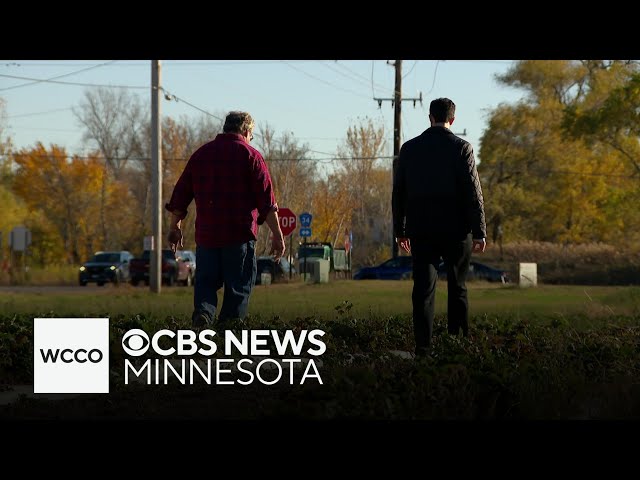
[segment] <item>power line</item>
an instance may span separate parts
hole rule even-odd
[[[404,128],[406,121],[406,117],[404,111],[402,111],[401,114],[402,121],[401,122],[401,143],[402,143],[404,138],[406,138],[404,132]]]
[[[317,153],[325,155],[333,155],[332,153],[320,151],[312,150],[308,150],[313,153]]]
[[[437,74],[439,64],[440,60],[439,59],[436,63],[435,69],[434,70],[434,74],[431,88],[430,89],[425,95],[425,96],[430,94],[433,90],[435,85]],[[422,108],[425,113],[429,114],[428,110],[425,108],[424,104],[420,103]],[[465,132],[466,134],[466,130],[465,128]]]
[[[169,92],[162,87],[161,88],[165,93],[165,99],[169,100],[181,101],[186,104],[197,110],[221,121],[224,121],[224,119],[208,112],[205,110]],[[255,131],[254,136],[265,139],[263,135]],[[272,141],[275,143],[282,143],[282,140],[273,139]],[[303,139],[305,138],[297,137],[296,138]],[[325,139],[331,140],[331,138],[327,138]]]
[[[204,61],[200,62],[186,61],[171,61],[167,60],[162,63],[164,64],[173,65],[196,66],[221,65],[241,65],[245,64],[249,65],[264,64],[276,64],[282,62],[279,60],[250,60],[228,61]],[[64,66],[90,66],[96,64],[88,63],[22,63],[13,62],[9,63],[5,63],[4,66],[11,67],[11,66],[20,67],[44,67],[55,66],[59,67]],[[149,61],[145,62],[133,62],[119,63],[113,66],[123,67],[136,66],[149,66]],[[290,60],[295,63],[316,62],[316,60]]]
[[[372,96],[375,97],[374,82],[374,66],[375,62],[376,61],[372,60],[371,79]]]
[[[504,65],[508,65],[513,63],[513,61],[511,60],[477,60],[478,59],[464,60],[455,59],[453,60],[449,60],[447,61],[456,62],[471,62],[490,63]]]
[[[35,127],[15,125],[12,125],[8,128],[13,129],[27,130],[40,131],[47,131],[68,132],[72,132],[76,133],[78,131],[75,129],[61,129],[57,128],[39,127]]]
[[[407,77],[413,70],[417,64],[419,60],[416,60],[413,65],[408,72],[404,75],[403,74],[403,79]]]
[[[205,114],[224,122],[224,119],[209,112],[181,98],[161,87],[161,89],[165,94],[165,99],[170,101],[175,99],[176,103],[180,101]],[[254,136],[265,139],[263,135],[255,131]],[[275,143],[282,143],[282,140],[273,139],[272,141]],[[295,137],[299,139],[312,138],[314,137]],[[330,138],[326,137],[325,139],[327,140],[338,139],[336,138]]]
[[[304,161],[325,162],[339,160],[364,160],[387,159],[394,158],[390,156],[370,156],[364,157],[350,156],[344,157],[330,156],[332,157],[320,158],[298,157],[272,158],[268,158],[267,161]],[[71,154],[63,155],[40,154],[20,153],[13,153],[13,156],[19,157],[22,156],[33,156],[39,158],[56,158],[88,160],[92,159],[101,160],[105,160],[104,157]],[[110,157],[109,160],[118,160],[137,161],[141,162],[146,161],[150,161],[151,157],[142,156],[144,157]],[[190,157],[170,157],[162,159],[168,161],[179,161],[184,162],[188,161]]]
[[[161,87],[159,88],[164,92],[166,100],[174,100],[177,102],[182,102],[203,113],[219,120],[224,121],[222,118],[212,114],[209,112],[177,96],[169,92],[165,88]]]
[[[149,89],[149,86],[142,86],[120,85],[98,84],[59,81],[55,80],[33,78],[29,77],[0,74],[0,77],[41,82],[46,83],[52,83],[56,84],[77,86],[92,87],[118,88],[137,89]]]
[[[339,74],[348,79],[359,83],[368,86],[368,82],[364,81],[359,78],[351,76],[348,75],[334,68],[330,65],[325,63],[320,63],[324,66],[328,68],[334,72]]]
[[[336,65],[337,65],[347,71],[360,78],[368,84],[369,80],[367,77],[350,68],[336,60]],[[383,89],[387,89],[389,88],[385,86],[376,82],[373,82],[373,77],[371,80],[378,88]],[[374,62],[373,59],[372,62]]]
[[[62,108],[39,112],[34,112],[30,113],[13,115],[5,117],[8,119],[15,118],[19,118],[32,116],[43,115],[56,112],[68,111],[72,110],[72,107],[68,107],[66,108]]]
[[[85,68],[69,73],[56,76],[46,79],[42,79],[36,80],[21,84],[3,88],[0,89],[0,91],[5,91],[23,87],[32,85],[44,82],[50,82],[54,80],[67,77],[98,68],[111,64],[118,60],[111,61]]]
[[[427,95],[431,93],[433,91],[435,84],[437,76],[438,68],[440,61],[439,59],[436,63],[435,69],[434,70],[434,74],[431,88],[430,89],[425,95]]]
[[[313,75],[291,64],[286,61],[281,61],[281,62],[311,78],[337,89],[350,93],[357,96],[369,99],[369,97],[349,89],[344,88],[333,84],[327,81]]]
[[[342,140],[345,138],[343,137],[298,137],[296,136],[295,138],[303,140]]]

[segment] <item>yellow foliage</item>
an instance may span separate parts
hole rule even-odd
[[[76,262],[90,253],[91,240],[99,235],[98,231],[104,168],[101,162],[95,157],[84,159],[76,157],[69,158],[64,148],[54,145],[48,150],[39,142],[34,148],[20,150],[15,156],[15,162],[18,167],[13,182],[13,190],[32,210],[40,209],[55,226],[61,238],[69,260]]]
[[[628,76],[631,68],[623,62],[583,61],[520,61],[500,79],[504,84],[525,89],[529,95],[525,101],[512,105],[499,105],[491,114],[488,127],[481,140],[479,173],[483,184],[489,233],[498,221],[503,229],[504,242],[525,239],[550,242],[575,243],[606,241],[626,242],[621,225],[627,223],[638,225],[640,218],[638,211],[628,208],[625,202],[637,188],[637,181],[625,179],[631,172],[628,161],[621,152],[593,140],[597,137],[577,138],[562,128],[566,112],[576,105],[587,107],[596,105]],[[629,140],[637,146],[637,137]],[[598,129],[607,127],[605,121]]]

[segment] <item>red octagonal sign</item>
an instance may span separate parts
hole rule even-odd
[[[297,220],[297,216],[288,208],[279,208],[278,213],[279,219],[279,223],[284,237],[289,236],[296,228]]]

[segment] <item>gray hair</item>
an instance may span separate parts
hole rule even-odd
[[[242,134],[246,131],[252,131],[255,124],[253,119],[248,112],[236,111],[230,111],[226,117],[223,129],[223,133],[237,133]]]

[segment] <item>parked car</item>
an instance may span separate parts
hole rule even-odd
[[[395,280],[402,280],[412,278],[412,256],[398,256],[398,257],[387,260],[379,265],[371,267],[364,267],[358,270],[353,276],[354,280],[374,279]]]
[[[102,286],[106,283],[111,282],[115,284],[122,282],[128,282],[130,278],[130,261],[134,257],[129,251],[100,251],[95,253],[91,259],[83,264],[79,269],[79,285],[85,286],[90,282],[96,282],[97,286]]]
[[[177,250],[175,256],[176,254],[176,260],[185,264],[186,265],[187,275],[183,281],[184,285],[188,286],[192,286],[195,281],[196,267],[196,256],[194,252],[190,250]]]
[[[510,278],[506,272],[475,261],[470,261],[469,270],[467,276],[467,280],[483,280],[493,282],[510,283]],[[441,262],[438,268],[438,275],[440,279],[446,280],[446,269],[443,261]]]
[[[295,276],[297,272],[294,266],[285,258],[281,258],[279,263],[275,263],[273,256],[262,256],[257,258],[257,269],[256,284],[261,284],[261,279],[262,273],[269,273],[271,276],[271,280],[273,283],[285,281],[288,281],[290,270],[292,276]]]
[[[161,270],[162,282],[169,286],[173,286],[176,283],[181,282],[187,284],[189,275],[189,269],[187,263],[176,260],[176,255],[171,249],[162,249],[162,261]],[[132,285],[136,286],[140,281],[144,281],[145,285],[150,285],[149,275],[151,251],[145,250],[140,258],[133,258],[130,262],[130,280]]]

